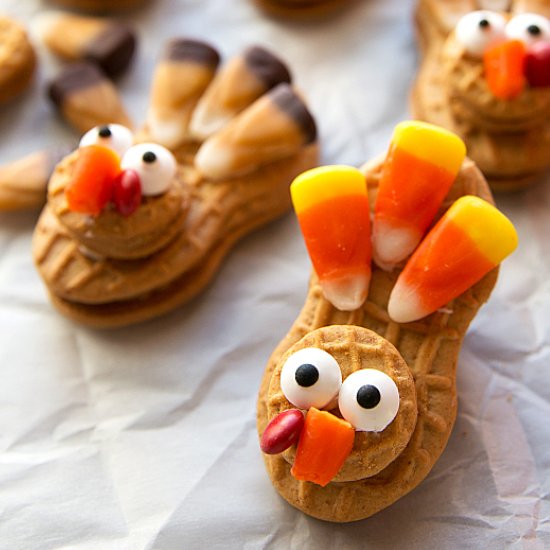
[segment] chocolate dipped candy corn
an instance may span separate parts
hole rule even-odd
[[[498,4],[485,0],[473,4],[469,1],[421,0],[418,4],[416,15],[418,34],[423,55],[422,64],[412,92],[412,110],[415,117],[444,127],[458,134],[466,143],[470,156],[483,172],[494,189],[500,191],[517,190],[540,180],[550,167],[550,57],[550,4],[536,0],[515,0]],[[507,11],[495,11],[499,6]]]
[[[310,515],[327,521],[346,522],[364,519],[390,505],[417,486],[426,477],[446,445],[455,420],[457,403],[456,384],[457,359],[465,332],[481,305],[487,300],[497,279],[498,263],[515,248],[516,234],[509,221],[491,204],[492,198],[486,180],[464,152],[459,140],[430,127],[422,146],[415,140],[417,122],[398,126],[388,157],[367,163],[360,171],[339,166],[319,168],[299,176],[292,185],[294,203],[314,269],[307,297],[301,313],[269,359],[259,391],[257,411],[258,434],[275,443],[262,447],[267,471],[276,490],[292,505]],[[376,198],[389,173],[405,166],[394,152],[399,147],[417,154],[423,145],[433,150],[435,163],[427,169],[411,169],[411,185],[423,190],[431,207],[434,191],[429,182],[419,183],[419,175],[430,175],[439,194],[443,168],[445,196],[437,199],[437,211],[429,215],[439,221],[423,237],[413,253],[388,271],[373,263],[367,297],[348,312],[326,290],[326,275],[319,258],[345,272],[348,243],[358,242],[364,258],[368,253],[368,219],[376,208]],[[368,196],[372,210],[360,208],[347,218],[339,215],[356,196]],[[404,184],[392,186],[396,201],[402,191],[406,196],[403,204],[410,206],[410,191]],[[302,220],[310,210],[313,230]],[[416,210],[403,207],[405,223],[407,211],[414,220]],[[302,426],[298,414],[306,415]],[[354,255],[350,255],[350,266],[354,265]],[[287,415],[293,420],[287,428]]]
[[[66,121],[81,133],[85,132],[97,126],[114,123],[130,127],[131,123],[120,98],[117,90],[113,84],[94,63],[82,62],[66,66],[51,82],[48,89],[49,96],[55,107]]]
[[[227,90],[233,80],[232,71],[225,71],[229,82],[213,77],[219,56],[212,46],[185,40],[170,43],[169,50],[181,48],[184,55],[168,61],[165,56],[157,69],[151,99],[153,113],[172,113],[168,119],[150,118],[137,135],[118,124],[102,125],[87,132],[81,140],[80,147],[59,164],[50,181],[47,204],[38,223],[33,240],[34,259],[55,306],[70,318],[89,325],[106,328],[136,323],[170,311],[198,294],[214,277],[224,257],[241,237],[281,215],[290,208],[289,184],[297,174],[316,165],[318,152],[314,121],[303,100],[288,86],[281,92],[292,109],[290,114],[270,97],[275,90],[265,92],[256,98],[251,93],[233,116],[203,142],[192,137],[188,126],[203,93],[209,94],[212,111],[218,111],[214,101],[228,96],[208,92],[209,83]],[[265,141],[273,136],[274,127],[281,146],[271,155]],[[224,133],[227,126],[234,125],[240,130],[238,143]],[[174,147],[169,149],[155,140],[155,136],[165,137]],[[295,111],[303,118],[292,118]],[[308,120],[302,129],[302,119]]]
[[[87,61],[97,64],[108,77],[116,77],[126,69],[134,55],[136,44],[136,37],[133,31],[125,24],[119,21],[100,18],[81,16],[64,12],[44,12],[35,21],[35,26],[45,45],[56,55],[63,59],[70,61]]]

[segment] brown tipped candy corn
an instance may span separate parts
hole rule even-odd
[[[151,139],[169,148],[174,148],[181,143],[192,139],[188,127],[192,113],[199,99],[213,78],[219,62],[219,55],[215,49],[203,42],[186,39],[179,39],[169,42],[162,59],[158,65],[154,74],[151,95],[150,108],[147,119],[147,127]]]
[[[236,115],[267,91],[283,82],[290,83],[291,77],[286,65],[273,54],[265,49],[257,46],[247,48],[242,55],[234,58],[221,69],[211,83],[198,103],[191,120],[190,127],[192,135],[198,139],[205,139],[220,129]]]
[[[83,133],[94,127],[112,123],[117,123],[128,127],[132,125],[123,107],[116,88],[112,83],[93,63],[79,63],[66,67],[51,83],[49,87],[49,97],[62,115],[69,123],[79,131]]]
[[[48,48],[55,54],[64,59],[74,61],[85,60],[96,63],[108,76],[113,77],[121,73],[126,69],[134,54],[136,45],[136,37],[132,30],[123,23],[107,19],[81,16],[60,12],[47,12],[38,17],[35,24],[38,33]]]
[[[195,161],[196,166],[207,178],[218,179],[248,173],[263,165],[285,158],[297,153],[302,147],[316,140],[316,127],[313,117],[301,99],[288,84],[280,84],[270,92],[264,95],[246,109],[216,134],[205,141],[198,152]]]

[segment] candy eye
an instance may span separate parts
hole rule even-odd
[[[175,175],[177,166],[176,161],[172,153],[165,148],[157,144],[149,143],[141,143],[132,147],[127,151],[122,159],[121,166],[122,170],[130,169],[135,171],[139,176],[141,182],[142,194],[148,196],[158,195],[166,192],[169,188]]]
[[[340,367],[332,355],[318,348],[305,348],[296,352],[289,357],[283,366],[281,373],[281,389],[288,400],[295,406],[301,409],[309,409],[310,407],[323,408],[337,395],[342,383],[342,377]]]
[[[550,21],[544,16],[532,13],[523,13],[512,18],[508,23],[506,27],[506,34],[508,38],[519,40],[528,45],[541,40],[550,40]]]
[[[399,393],[395,382],[387,374],[375,369],[362,369],[353,373],[344,380],[339,394],[339,408],[343,417],[354,426],[357,431],[368,431],[379,432],[385,429],[394,419],[399,409]]]
[[[82,137],[79,146],[100,145],[107,147],[113,150],[121,157],[125,154],[128,149],[132,146],[133,140],[133,133],[127,128],[118,124],[108,124],[110,125],[97,126],[88,131]]]
[[[455,28],[455,36],[457,40],[465,49],[470,54],[476,57],[482,57],[484,51],[490,46],[505,39],[506,20],[503,16],[495,12],[481,10],[468,13],[459,20]]]

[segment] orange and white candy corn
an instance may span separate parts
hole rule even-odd
[[[390,270],[413,252],[431,223],[457,175],[466,153],[465,145],[457,135],[434,125],[416,121],[406,121],[396,126],[387,156],[383,168],[374,210],[373,233],[373,259],[383,269]]]
[[[368,197],[365,179],[359,170],[345,166],[326,166],[307,171],[296,178],[291,185],[291,195],[293,203],[313,266],[318,276],[325,298],[340,310],[349,311],[360,307],[367,297],[371,274],[371,240]]]
[[[475,196],[463,196],[456,201],[428,234],[410,258],[398,278],[389,299],[388,312],[391,319],[396,322],[402,323],[415,321],[432,313],[467,290],[494,268],[516,248],[518,239],[514,226],[499,210],[487,202]]]

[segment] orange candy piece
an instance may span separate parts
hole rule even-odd
[[[433,220],[440,206],[456,177],[465,156],[466,150],[464,143],[458,136],[442,128],[421,121],[405,121],[396,126],[388,153],[384,163],[374,210],[373,233],[373,257],[378,266],[386,270],[390,270],[412,253]]]
[[[112,197],[113,183],[120,171],[120,158],[112,149],[97,145],[91,145],[79,148],[71,182],[65,187],[65,194],[70,210],[80,213],[98,215]]]
[[[366,182],[363,174],[357,169],[346,166],[325,166],[309,170],[298,176],[291,185],[291,194],[293,203],[313,266],[318,276],[325,298],[340,310],[353,310],[361,306],[366,298],[371,275],[371,247],[370,214]]]
[[[524,44],[518,40],[511,40],[496,45],[490,48],[485,52],[483,57],[485,72],[485,77],[491,91],[497,98],[505,100],[510,100],[515,98],[522,93],[526,84],[526,79],[524,75],[524,66],[526,54],[526,50]]]
[[[294,463],[290,472],[296,479],[315,483],[325,487],[336,475],[352,450],[355,436],[355,430],[350,423],[326,411],[320,411],[312,406],[306,415],[305,424],[300,437]]]
[[[391,319],[396,322],[402,323],[414,321],[432,313],[458,296],[472,286],[510,254],[517,247],[517,233],[509,220],[493,206],[478,197],[466,195],[458,199],[431,230],[410,258],[398,278],[389,299],[388,312]]]

